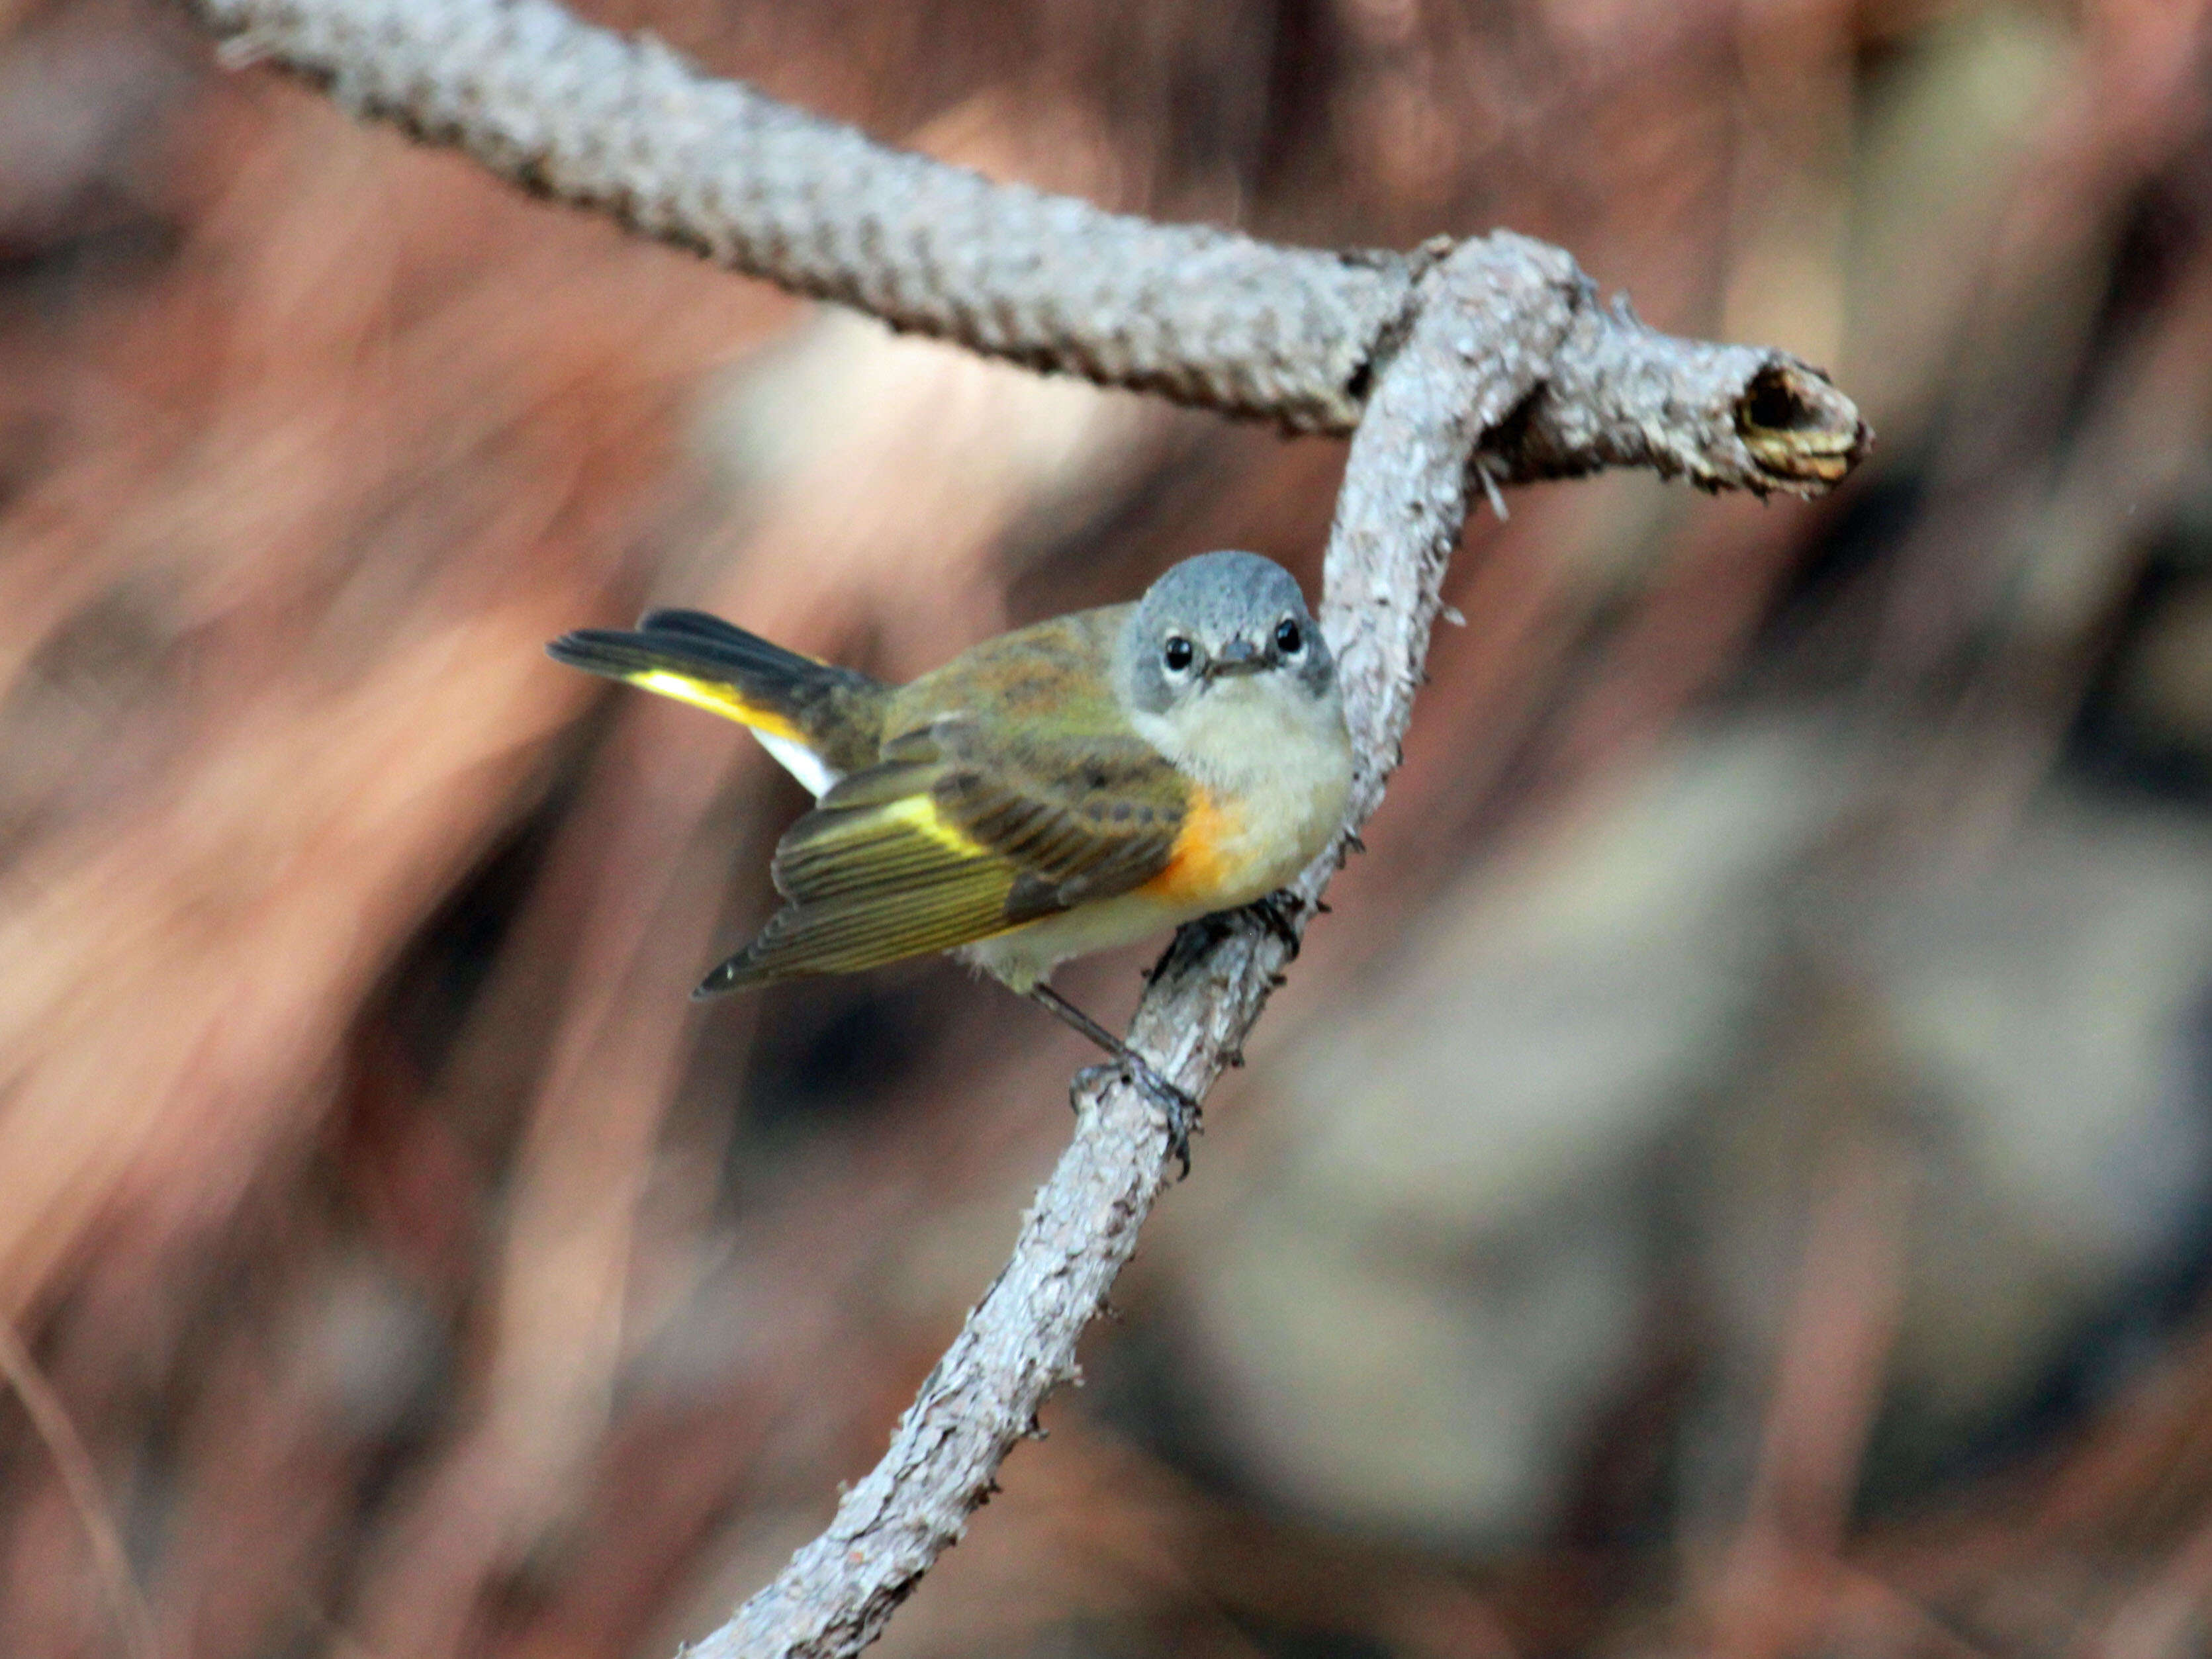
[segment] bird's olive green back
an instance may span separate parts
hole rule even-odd
[[[976,941],[1081,902],[1131,890],[1166,866],[1188,804],[1182,775],[1128,726],[1111,689],[1112,650],[1128,606],[1068,615],[987,641],[893,694],[878,761],[838,782],[781,840],[773,867],[777,887],[789,902],[747,950],[710,975],[702,992],[732,989],[796,975],[856,970]]]

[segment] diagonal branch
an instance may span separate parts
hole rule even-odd
[[[11,1324],[0,1320],[0,1382],[15,1394],[58,1470],[69,1502],[89,1544],[95,1575],[119,1629],[121,1643],[131,1659],[160,1659],[161,1644],[155,1620],[133,1571],[130,1556],[103,1489],[98,1469],[58,1394]]]
[[[629,38],[581,22],[550,0],[188,0],[235,64],[266,58],[319,82],[346,108],[460,149],[507,179],[800,293],[846,302],[901,328],[937,335],[992,356],[1308,431],[1349,432],[1382,359],[1407,328],[1415,283],[1449,241],[1407,254],[1285,248],[1206,226],[1155,224],[897,150],[697,70],[651,37]],[[1817,491],[1843,476],[1868,439],[1853,407],[1819,372],[1780,352],[1677,341],[1595,303],[1594,289],[1577,277],[1574,326],[1493,469],[1502,480],[1573,475],[1613,465],[1648,465],[1711,488]]]

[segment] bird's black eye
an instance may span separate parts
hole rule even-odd
[[[1285,655],[1295,655],[1302,649],[1303,634],[1298,623],[1292,618],[1285,618],[1278,626],[1274,633],[1274,642],[1279,652]]]
[[[1170,636],[1164,644],[1164,660],[1169,671],[1179,672],[1188,669],[1194,660],[1194,648],[1188,639],[1179,636]]]

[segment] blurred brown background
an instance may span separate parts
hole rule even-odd
[[[892,1656],[2155,1655],[2205,1651],[2212,1601],[2212,82],[2197,0],[1219,0],[662,1],[593,12],[890,139],[1120,206],[1323,244],[1395,245],[1504,223],[1563,242],[1661,326],[1780,345],[1832,368],[1881,432],[1876,459],[1828,502],[1710,501],[1636,477],[1522,491],[1470,526],[1403,774],[1163,1209],[1073,1392],[884,1644]],[[544,639],[677,602],[897,677],[1016,621],[1132,594],[1176,556],[1245,545],[1315,576],[1343,451],[991,366],[804,305],[512,192],[265,73],[222,75],[178,13],[137,0],[0,0],[0,1304],[21,1341],[0,1407],[0,1654],[651,1656],[709,1627],[824,1519],[990,1275],[1066,1133],[1073,1038],[940,963],[695,1008],[684,994],[769,908],[764,854],[804,798],[732,727],[555,669]],[[1064,982],[1118,1019],[1143,956],[1083,963]]]

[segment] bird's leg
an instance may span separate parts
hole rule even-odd
[[[1117,1069],[1161,1108],[1166,1121],[1169,1155],[1180,1160],[1182,1176],[1187,1177],[1190,1169],[1189,1137],[1199,1129],[1200,1109],[1195,1099],[1161,1076],[1146,1060],[1103,1026],[1042,981],[1030,988],[1029,997],[1112,1056]]]

